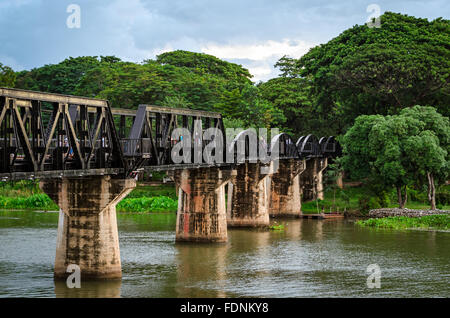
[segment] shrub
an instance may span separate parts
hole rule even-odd
[[[359,209],[362,214],[367,214],[370,210],[375,209],[381,208],[381,206],[378,201],[377,198],[373,197],[361,197],[359,200]]]
[[[436,204],[443,205],[441,206],[450,204],[450,193],[446,192],[437,192],[436,195]]]
[[[131,198],[127,198],[121,201],[117,206],[117,211],[132,212],[151,212],[172,211],[176,211],[178,206],[177,200],[175,200],[165,196],[161,196],[159,197],[151,197]]]
[[[450,215],[427,215],[429,216],[415,217],[400,216],[396,217],[373,218],[366,220],[360,220],[356,222],[358,224],[362,226],[367,226],[379,228],[402,229],[414,228],[433,229],[441,229],[446,230],[450,229]]]

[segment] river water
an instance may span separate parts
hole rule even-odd
[[[175,244],[175,214],[118,214],[118,221],[123,277],[122,281],[104,282],[82,282],[81,289],[67,289],[64,282],[54,283],[53,278],[53,265],[55,253],[58,213],[2,211],[0,215],[0,297],[225,297],[450,297],[450,233],[417,231],[379,230],[359,227],[349,220],[293,220],[277,221],[285,225],[285,231],[229,230],[228,244]],[[367,288],[367,266],[376,263],[381,271],[380,288]]]

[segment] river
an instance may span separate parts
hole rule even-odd
[[[47,212],[13,211],[0,211],[0,297],[219,297],[450,297],[450,233],[440,232],[386,230],[359,227],[350,220],[289,220],[277,221],[285,225],[285,231],[239,230],[229,230],[227,244],[175,244],[175,214],[118,214],[119,235],[123,277],[121,281],[103,282],[82,282],[81,289],[68,289],[63,282],[53,282],[53,265],[55,253],[58,213]],[[381,271],[380,288],[368,288],[366,283],[369,275],[366,271],[369,264],[377,264]]]

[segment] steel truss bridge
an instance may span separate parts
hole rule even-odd
[[[226,136],[221,114],[198,110],[171,108],[147,105],[139,105],[138,110],[112,108],[108,101],[90,98],[5,88],[0,88],[0,177],[2,181],[40,178],[71,177],[79,177],[97,175],[116,175],[120,177],[133,177],[138,170],[161,170],[184,169],[213,166],[231,166],[237,163],[226,163],[227,152],[236,158],[238,149],[236,142],[240,137],[245,143],[245,158],[249,159],[249,151],[251,140],[248,134],[239,134],[230,148],[223,142],[223,161],[210,163],[173,163],[170,152],[180,140],[172,140],[172,133],[175,128],[186,128],[194,137],[198,130],[194,126],[200,122],[202,133],[209,128],[216,128]],[[333,158],[341,154],[341,149],[334,137],[323,137],[319,139],[315,135],[302,136],[296,142],[287,134],[282,133],[273,137],[272,142],[277,139],[279,158],[297,158],[301,160],[320,157]],[[193,157],[196,138],[191,138]],[[265,150],[269,154],[274,150],[267,146]],[[206,146],[208,142],[202,141],[201,150]]]

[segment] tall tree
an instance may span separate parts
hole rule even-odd
[[[368,178],[370,182],[388,187],[394,186],[397,190],[399,206],[403,208],[407,199],[406,187],[421,178],[426,176],[428,180],[430,204],[433,210],[435,206],[435,197],[434,192],[435,176],[441,180],[445,180],[448,175],[449,162],[448,149],[448,141],[450,137],[450,127],[448,119],[437,113],[433,107],[414,106],[416,107],[404,109],[400,115],[387,116],[377,115],[363,115],[356,118],[355,123],[342,138],[343,156],[339,161],[352,177],[358,179]]]
[[[370,28],[366,25],[357,25],[345,31],[327,43],[313,48],[296,62],[295,67],[286,63],[282,64],[295,70],[287,72],[306,79],[310,82],[318,113],[332,113],[335,121],[341,121],[338,133],[344,132],[353,122],[356,117],[363,114],[397,114],[401,109],[418,104],[433,105],[445,116],[449,116],[450,90],[450,21],[440,18],[433,21],[390,12],[381,15],[381,28]]]
[[[415,107],[403,109],[400,114],[402,116],[408,116],[416,119],[423,123],[422,131],[418,135],[409,137],[405,142],[405,149],[414,167],[413,172],[418,180],[427,184],[428,190],[428,199],[432,210],[436,208],[436,185],[445,182],[450,173],[450,127],[449,118],[441,115],[432,107],[413,106]]]

